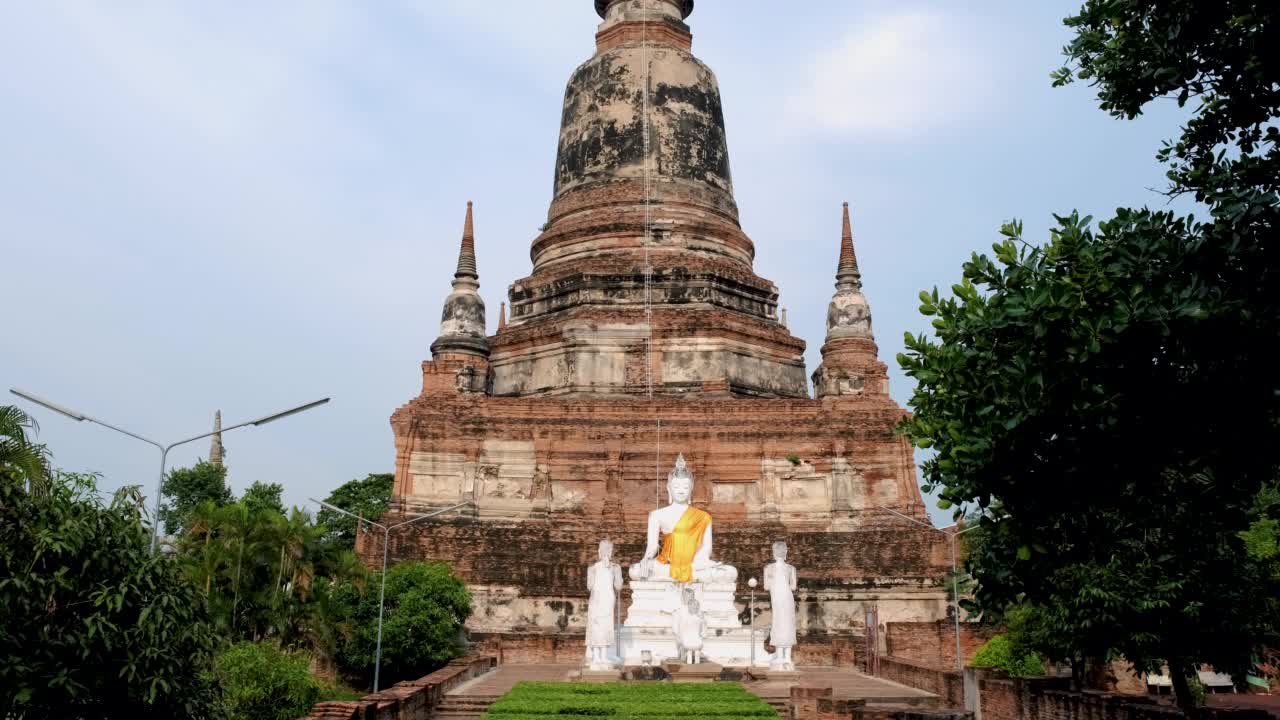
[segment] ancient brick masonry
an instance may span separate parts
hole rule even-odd
[[[430,360],[422,363],[423,390],[391,416],[396,448],[395,515],[407,515],[469,501],[467,513],[424,523],[392,539],[392,557],[446,559],[465,577],[476,598],[472,635],[497,639],[582,633],[586,593],[583,571],[600,536],[612,536],[624,564],[640,558],[646,513],[667,500],[658,480],[682,452],[695,475],[694,501],[715,517],[715,556],[759,578],[773,539],[787,539],[800,576],[797,661],[853,662],[867,604],[878,604],[881,622],[945,619],[947,550],[940,536],[878,510],[884,506],[925,522],[910,444],[894,433],[904,411],[889,398],[886,367],[878,358],[846,205],[822,362],[814,377],[816,398],[809,395],[803,356],[805,344],[778,321],[777,288],[753,270],[754,244],[738,223],[718,84],[711,70],[691,54],[690,0],[598,0],[597,52],[573,73],[566,89],[552,199],[545,228],[531,243],[532,273],[510,286],[498,332],[487,337],[474,252],[482,209],[468,206],[457,270]],[[519,643],[522,652],[564,653],[565,643]],[[380,536],[365,535],[359,545],[366,558],[381,555]],[[757,596],[758,622],[768,622],[767,597]]]

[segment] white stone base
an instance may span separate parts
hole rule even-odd
[[[682,585],[671,581],[631,580],[632,599],[624,626],[630,628],[671,629],[672,615],[679,606]],[[694,582],[689,585],[694,591],[709,631],[713,629],[740,629],[741,625],[734,601],[736,584],[731,582],[719,583]]]
[[[675,634],[670,628],[650,628],[620,627],[618,633],[619,644],[617,650],[625,665],[643,665],[643,651],[650,651],[650,664],[656,666],[667,660],[680,661]],[[709,628],[703,639],[701,654],[705,661],[731,667],[751,667],[752,654],[751,649],[752,642],[750,628]],[[764,633],[758,629],[755,640],[754,667],[764,668],[769,667],[771,656],[764,648]]]

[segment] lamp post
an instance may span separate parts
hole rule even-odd
[[[977,529],[977,525],[958,531],[947,532],[956,527],[958,522],[943,528],[938,528],[889,508],[877,505],[877,509],[884,511],[907,521],[948,536],[949,540],[950,560],[952,573],[951,582],[952,586],[955,646],[955,653],[958,672],[963,672],[963,658],[961,650],[960,631],[960,607],[958,603],[958,585],[956,575],[957,569],[956,546],[957,535]]]
[[[748,586],[750,590],[749,613],[750,641],[750,662],[749,667],[753,669],[755,666],[755,645],[754,616],[754,591],[758,584],[756,579],[753,577],[748,580]]]
[[[388,558],[389,535],[391,531],[404,526],[422,521],[472,504],[471,500],[431,512],[413,519],[388,526],[363,518],[348,511],[328,503],[311,498],[311,501],[338,513],[354,518],[359,522],[364,522],[382,529],[384,533],[383,552],[376,650],[375,657],[375,671],[373,691],[378,693],[379,687],[384,604],[385,600],[386,574]]]
[[[154,504],[153,529],[151,547],[154,552],[158,542],[159,516],[162,486],[165,475],[168,453],[176,447],[211,436],[219,432],[226,432],[246,426],[260,426],[328,403],[330,398],[325,398],[256,419],[240,423],[165,445],[82,413],[65,407],[18,389],[10,389],[11,393],[31,402],[63,415],[79,422],[87,421],[107,428],[152,445],[161,451],[161,463]]]

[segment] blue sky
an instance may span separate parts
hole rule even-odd
[[[255,480],[282,482],[288,503],[323,494],[350,478],[393,468],[389,413],[415,395],[449,286],[466,200],[475,200],[478,261],[491,332],[507,285],[529,271],[528,245],[545,221],[564,84],[573,68],[592,54],[596,17],[588,0],[441,0],[97,3],[65,1],[0,4],[0,270],[10,303],[0,360],[0,385],[21,387],[142,434],[167,442],[206,431],[217,408],[228,424],[329,395],[329,407],[225,437],[233,487],[239,492]],[[1059,22],[1079,1],[984,2],[700,0],[691,19],[695,53],[719,75],[741,224],[757,244],[756,272],[778,284],[793,332],[809,342],[808,370],[816,368],[838,251],[841,201],[851,202],[857,250],[883,361],[891,366],[891,394],[904,405],[912,388],[893,362],[905,332],[928,329],[915,300],[920,289],[951,286],[971,251],[989,250],[1001,221],[1022,217],[1030,240],[1043,239],[1054,214],[1079,209],[1103,218],[1117,205],[1162,205],[1163,172],[1153,153],[1178,125],[1172,102],[1131,123],[1108,118],[1085,85],[1053,90],[1048,79],[1070,34]],[[60,467],[103,472],[106,486],[155,482],[159,453],[121,435],[33,409]],[[174,452],[176,465],[189,465],[209,449],[203,441]]]

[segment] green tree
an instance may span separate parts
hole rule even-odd
[[[217,672],[225,691],[228,714],[231,720],[292,720],[305,715],[320,698],[324,689],[321,683],[310,674],[307,657],[287,653],[268,643],[241,642],[227,649],[217,659]]]
[[[99,498],[94,475],[57,473],[43,495],[25,492],[19,479],[0,474],[0,646],[0,718],[221,718],[221,694],[212,672],[217,637],[196,591],[172,558],[152,552],[137,488],[120,491],[106,504]]]
[[[386,512],[391,503],[394,475],[389,473],[368,474],[364,479],[353,479],[334,490],[325,500],[329,504],[365,518],[376,521]],[[356,536],[356,520],[322,507],[317,516],[317,523],[330,529],[330,539],[348,548],[354,548]]]
[[[384,686],[406,679],[415,679],[440,667],[460,654],[463,626],[471,611],[471,598],[464,584],[445,563],[408,561],[396,564],[387,570],[385,611],[383,626],[381,679]],[[353,584],[338,589],[336,601],[348,608],[342,613],[350,619],[352,633],[338,643],[337,663],[346,672],[370,685],[373,676],[379,608],[378,585],[380,578],[376,573],[369,580],[370,592],[361,594]]]
[[[162,484],[162,496],[169,499],[160,507],[160,518],[167,534],[174,534],[180,532],[186,517],[201,502],[209,501],[219,506],[232,502],[234,498],[226,483],[226,467],[202,460],[190,468],[178,468],[170,471]]]
[[[43,493],[51,476],[47,449],[42,445],[31,442],[28,435],[38,433],[38,426],[34,419],[16,406],[0,406],[0,474],[21,482],[30,490]]]
[[[978,581],[977,606],[998,613],[1020,603],[1034,608],[1041,651],[1080,670],[1085,660],[1122,654],[1142,672],[1169,663],[1180,705],[1194,703],[1187,677],[1201,661],[1236,674],[1248,668],[1251,645],[1274,635],[1279,617],[1275,576],[1264,559],[1246,549],[1247,533],[1265,534],[1267,516],[1259,515],[1259,498],[1280,476],[1275,455],[1243,449],[1270,447],[1280,433],[1280,375],[1275,372],[1272,346],[1280,335],[1280,245],[1277,241],[1280,171],[1280,54],[1280,5],[1263,1],[1091,0],[1066,22],[1076,33],[1055,83],[1093,82],[1104,110],[1129,119],[1158,98],[1195,102],[1188,123],[1158,154],[1169,166],[1170,194],[1189,194],[1208,208],[1208,220],[1123,208],[1092,231],[1089,218],[1061,217],[1045,246],[1030,246],[1016,221],[1005,226],[992,258],[974,254],[949,298],[922,292],[921,312],[932,317],[938,340],[909,336],[900,364],[918,383],[904,428],[918,446],[937,450],[923,468],[927,488],[940,490],[942,507],[976,505],[985,511],[982,549],[966,563]]]
[[[276,483],[264,483],[260,481],[255,481],[245,491],[240,500],[252,512],[261,512],[266,511],[281,515],[286,513],[281,499],[283,491],[283,485]]]

